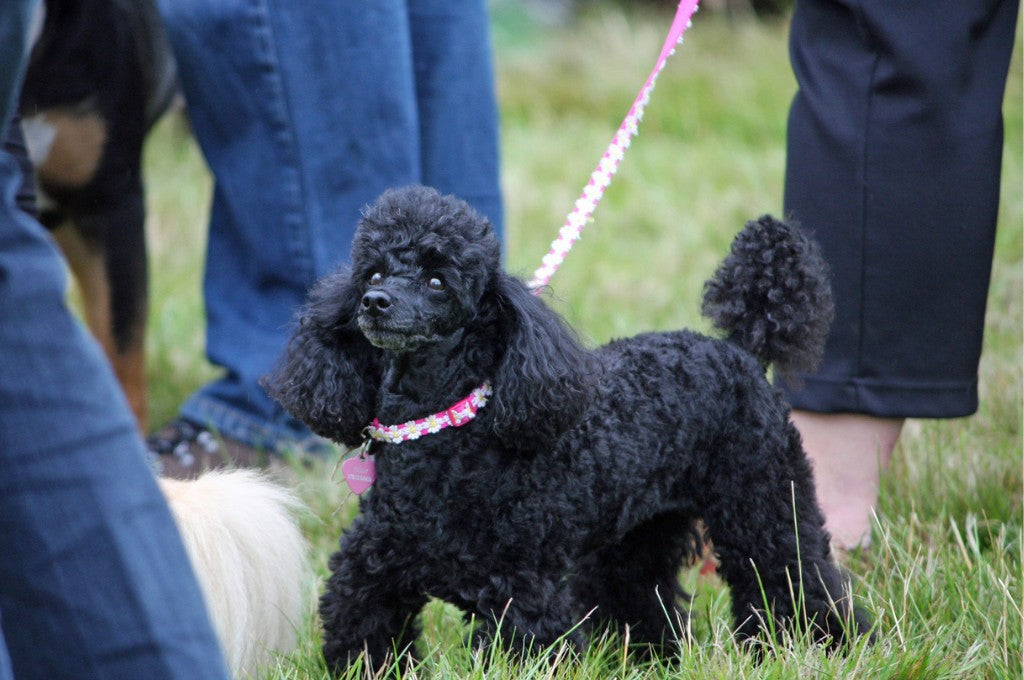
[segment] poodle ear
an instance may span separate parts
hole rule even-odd
[[[493,425],[496,435],[512,448],[527,449],[551,446],[562,432],[577,422],[588,405],[598,375],[597,364],[592,355],[580,345],[575,334],[556,313],[530,292],[523,282],[503,273],[497,273],[490,287],[502,337],[507,339],[507,345],[494,378]]]
[[[362,440],[362,431],[372,419],[379,385],[380,367],[380,351],[366,340],[356,324],[356,312],[361,296],[360,290],[353,284],[349,271],[344,269],[321,280],[312,290],[308,301],[299,314],[298,327],[290,340],[283,357],[271,374],[263,380],[268,392],[292,414],[318,434],[349,446],[357,446]]]

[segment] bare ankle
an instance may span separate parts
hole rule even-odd
[[[825,414],[794,410],[792,418],[803,439],[805,449],[812,464],[819,501],[826,518],[826,525],[838,547],[852,549],[866,545],[870,538],[870,518],[877,503],[881,475],[887,468],[903,424],[903,419],[878,418],[861,414]]]

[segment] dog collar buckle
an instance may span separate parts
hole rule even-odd
[[[444,411],[449,419],[453,427],[461,427],[475,418],[477,408],[473,402],[473,395],[469,395]]]

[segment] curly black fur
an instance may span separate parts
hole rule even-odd
[[[834,313],[831,291],[826,266],[815,243],[794,226],[765,215],[755,221],[750,221],[733,242],[731,252],[705,286],[702,312],[730,339],[761,359],[765,366],[774,363],[777,369],[787,373],[813,370],[817,366]]]
[[[810,625],[816,637],[831,644],[868,627],[853,609],[833,560],[805,454],[783,401],[767,381],[752,346],[767,361],[800,354],[799,335],[773,331],[819,315],[804,307],[821,299],[798,285],[815,277],[783,275],[787,265],[806,272],[813,254],[792,231],[763,221],[740,237],[739,262],[723,275],[715,304],[726,308],[726,290],[756,289],[771,305],[771,324],[751,301],[730,323],[734,343],[685,331],[645,334],[587,351],[557,315],[520,282],[499,270],[499,246],[486,221],[458,200],[421,187],[388,192],[364,215],[354,245],[351,269],[326,279],[314,292],[285,358],[269,385],[281,402],[318,432],[353,445],[374,415],[386,423],[400,423],[443,410],[487,380],[494,386],[493,400],[468,424],[400,444],[375,445],[378,483],[360,499],[361,514],[343,536],[321,604],[326,659],[337,669],[365,649],[376,664],[394,650],[407,650],[417,635],[415,618],[428,596],[441,598],[476,616],[481,641],[500,636],[516,650],[551,644],[593,610],[594,614],[567,638],[578,646],[597,623],[630,627],[631,639],[659,648],[677,643],[684,617],[677,570],[701,551],[698,519],[707,527],[731,591],[738,637],[749,640],[762,632],[770,619],[788,628]],[[743,278],[781,280],[777,294]],[[754,343],[743,329],[761,329]]]
[[[318,434],[350,446],[357,446],[362,440],[362,431],[374,416],[380,384],[380,352],[369,343],[359,330],[356,317],[361,288],[348,271],[342,270],[321,280],[312,290],[282,363],[278,367],[273,384],[267,382],[277,400],[293,413],[302,413]]]

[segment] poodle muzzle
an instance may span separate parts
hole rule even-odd
[[[418,311],[424,306],[415,300],[411,305],[405,296],[379,288],[372,288],[362,296],[357,313],[357,323],[360,330],[371,344],[381,349],[394,352],[407,352],[440,340],[442,336],[430,328],[429,321]]]

